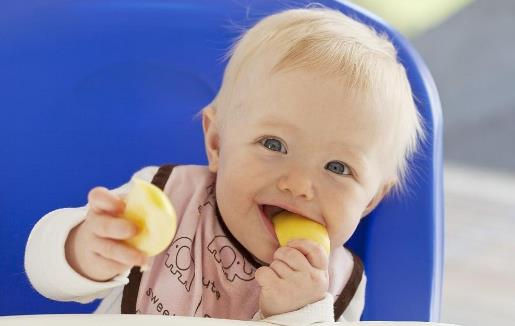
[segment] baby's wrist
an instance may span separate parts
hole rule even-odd
[[[255,314],[252,320],[255,321],[264,321],[275,324],[282,325],[308,325],[320,322],[334,322],[334,298],[328,291],[322,299],[304,306],[298,309],[281,313],[274,314],[267,316],[261,309]]]
[[[83,224],[81,223],[71,229],[69,233],[65,242],[65,257],[67,262],[70,266],[71,268],[77,272],[82,275],[82,274],[78,269],[77,254],[75,246],[77,234],[79,227]]]

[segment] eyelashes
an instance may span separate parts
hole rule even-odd
[[[336,174],[341,175],[350,175],[350,168],[344,163],[340,161],[331,161],[325,165],[325,169]]]
[[[279,139],[271,137],[265,137],[259,140],[259,141],[263,146],[264,147],[269,150],[272,151],[281,152],[279,153],[287,154],[287,150],[286,147],[283,142]]]

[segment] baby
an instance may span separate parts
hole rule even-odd
[[[149,258],[123,242],[138,233],[137,227],[122,217],[128,185],[109,191],[101,186],[90,190],[86,207],[60,209],[47,214],[36,224],[28,240],[25,262],[27,273],[34,287],[45,296],[57,300],[87,302],[101,297],[97,313],[136,313],[210,317],[246,320],[260,320],[295,325],[338,320],[359,320],[363,310],[366,279],[360,259],[343,247],[363,218],[394,188],[401,189],[408,169],[407,163],[423,136],[422,122],[415,106],[404,68],[397,62],[395,49],[390,42],[366,26],[336,11],[312,8],[288,10],[265,18],[244,34],[234,47],[217,97],[201,112],[208,166],[166,166],[145,168],[134,175],[162,188],[176,209],[178,222],[176,234],[170,246],[162,254]],[[280,248],[270,219],[283,210],[296,213],[323,225],[328,230],[331,246],[330,255],[317,242],[297,238]],[[138,266],[147,266],[143,273]]]

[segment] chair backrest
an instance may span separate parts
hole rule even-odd
[[[221,59],[238,32],[234,26],[248,26],[265,15],[290,7],[305,6],[309,1],[195,0],[164,1],[160,0],[76,0],[71,2],[26,0],[7,2],[0,11],[0,198],[0,245],[4,253],[0,262],[0,315],[47,313],[76,313],[93,311],[95,304],[84,305],[52,302],[37,294],[30,286],[23,270],[24,247],[29,233],[36,221],[48,211],[61,207],[84,205],[89,188],[98,185],[113,187],[127,181],[132,172],[144,166],[165,163],[205,163],[200,120],[193,118],[213,97],[220,84],[224,63]],[[442,268],[442,120],[439,99],[430,74],[418,55],[405,40],[378,18],[351,4],[329,0],[318,2],[328,7],[337,8],[387,34],[391,37],[408,72],[410,81],[428,130],[428,141],[413,162],[417,172],[409,186],[412,192],[404,198],[391,198],[383,202],[360,226],[350,245],[364,260],[368,277],[367,297],[363,320],[437,320],[439,315]]]

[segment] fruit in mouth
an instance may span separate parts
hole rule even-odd
[[[326,250],[328,255],[330,252],[330,241],[327,230],[323,225],[304,217],[288,211],[282,211],[282,212],[272,217],[272,222],[274,226],[278,240],[281,246],[285,246],[289,240],[296,239],[305,239],[312,240],[318,243]]]
[[[126,207],[123,216],[137,225],[139,229],[139,233],[125,242],[138,249],[148,256],[154,256],[166,249],[174,237],[176,229],[176,213],[168,198],[159,188],[152,184],[137,178],[133,178],[130,191],[125,199]]]

